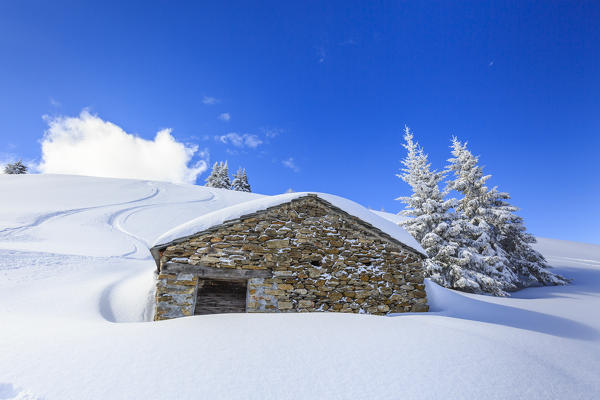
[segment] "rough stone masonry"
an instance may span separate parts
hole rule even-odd
[[[155,320],[159,320],[194,315],[197,300],[202,294],[203,283],[208,279],[240,282],[246,286],[245,312],[304,312],[327,311],[378,314],[429,311],[423,280],[422,255],[379,230],[314,195],[308,195],[228,222],[207,230],[152,249],[158,265]]]

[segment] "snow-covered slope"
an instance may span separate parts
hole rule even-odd
[[[0,176],[0,377],[0,399],[149,399],[184,398],[312,399],[317,398],[412,399],[465,398],[589,399],[600,398],[600,246],[540,238],[538,248],[560,272],[574,280],[570,286],[527,289],[505,299],[453,292],[430,283],[426,286],[433,313],[384,317],[327,313],[305,314],[238,314],[199,316],[159,322],[143,322],[149,319],[155,266],[147,248],[164,232],[196,217],[262,196],[201,187],[154,182],[51,175]]]

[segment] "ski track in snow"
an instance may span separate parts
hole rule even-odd
[[[150,209],[164,207],[190,204],[214,201],[215,196],[212,192],[208,197],[204,199],[192,200],[176,202],[167,202],[143,205],[128,208],[119,210],[109,215],[107,219],[107,224],[129,237],[132,241],[134,249],[121,255],[115,257],[123,258],[146,259],[152,258],[149,252],[150,245],[146,240],[128,231],[125,227],[127,220],[133,215],[141,211],[145,211]],[[135,254],[138,257],[131,257]]]
[[[147,204],[142,204],[152,200],[158,200],[164,191],[158,185],[147,182],[145,183],[153,186],[150,193],[138,198],[126,201],[52,212],[37,217],[30,223],[16,227],[0,230],[0,239],[8,241],[42,225],[47,225],[76,216],[80,220],[86,220],[85,214],[89,212],[91,220],[93,213],[103,209],[111,212],[102,215],[105,225],[123,234],[131,245],[133,249],[122,254],[103,257],[91,257],[44,252],[43,253],[9,250],[0,250],[3,260],[12,260],[5,264],[0,259],[0,277],[2,271],[19,268],[25,271],[35,265],[41,265],[45,268],[36,268],[21,275],[19,280],[38,279],[56,274],[59,269],[64,270],[69,269],[73,271],[82,265],[115,260],[151,260],[148,240],[132,233],[127,228],[127,220],[138,212],[168,207],[215,201],[216,195],[210,192],[203,194],[204,198],[182,201],[158,201]],[[112,322],[118,322],[111,304],[114,290],[130,279],[138,275],[140,271],[135,269],[116,278],[101,291],[99,298],[99,311],[106,320]],[[15,257],[23,261],[17,264],[13,263]],[[51,264],[54,268],[48,269]]]
[[[130,240],[134,249],[119,256],[113,256],[113,258],[121,259],[150,260],[152,258],[149,252],[149,246],[146,240],[130,232],[125,228],[127,220],[133,215],[141,211],[168,206],[174,206],[214,201],[215,195],[211,192],[210,195],[203,199],[175,202],[157,203],[137,206],[119,210],[109,215],[106,222],[110,226],[127,236]],[[118,322],[111,305],[114,290],[125,281],[138,275],[140,271],[133,271],[124,277],[117,278],[103,290],[100,296],[99,303],[99,309],[101,314],[107,321],[114,322]],[[145,312],[142,312],[140,320],[144,321],[144,316]]]
[[[0,238],[8,239],[16,233],[20,233],[24,231],[41,225],[54,218],[66,217],[71,215],[93,210],[130,204],[139,202],[151,199],[157,196],[160,192],[159,188],[155,187],[150,194],[140,198],[124,202],[103,205],[58,211],[45,214],[39,216],[32,222],[28,224],[10,228],[7,228],[0,230]]]

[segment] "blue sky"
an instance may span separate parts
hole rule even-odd
[[[408,187],[395,176],[404,153],[401,146],[403,124],[409,125],[437,168],[442,168],[448,156],[451,134],[467,141],[493,178],[488,182],[511,194],[534,235],[600,243],[600,166],[600,3],[583,1],[435,2],[280,2],[190,2],[186,5],[169,2],[13,2],[0,2],[0,159],[19,157],[37,163],[41,158],[40,142],[49,123],[42,115],[77,117],[83,109],[145,139],[153,139],[158,130],[169,127],[175,140],[199,147],[192,163],[210,153],[210,162],[227,159],[231,168],[246,167],[254,191],[269,194],[281,193],[287,189],[329,192],[347,197],[372,208],[395,212],[403,207],[395,198],[408,193]],[[197,179],[203,184],[206,172]]]

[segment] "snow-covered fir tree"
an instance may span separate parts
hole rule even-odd
[[[501,245],[507,253],[511,268],[519,275],[519,286],[524,287],[543,285],[563,285],[569,283],[568,279],[553,273],[548,270],[550,267],[542,254],[532,248],[531,244],[537,243],[535,237],[527,231],[522,218],[513,214],[510,219],[503,224],[500,228],[500,241]]]
[[[458,202],[453,198],[446,200],[447,190],[441,191],[440,186],[447,172],[432,170],[427,156],[415,141],[410,130],[406,127],[404,136],[407,155],[402,162],[403,166],[402,173],[397,175],[411,187],[413,192],[411,196],[398,198],[406,204],[406,208],[401,214],[412,217],[401,224],[419,241],[429,257],[425,262],[426,274],[435,282],[446,287],[477,292],[484,291],[481,286],[489,287],[488,291],[497,292],[491,288],[499,284],[483,272],[481,261],[475,258],[476,250],[471,247],[471,241],[463,235],[465,230],[472,231],[473,229],[462,213],[451,212]]]
[[[411,187],[413,191],[412,195],[408,197],[400,197],[396,199],[406,203],[406,209],[400,214],[413,217],[403,223],[404,228],[420,243],[426,235],[434,230],[440,223],[445,222],[447,212],[452,206],[453,200],[444,201],[445,193],[440,191],[439,185],[445,176],[445,172],[431,171],[427,156],[419,145],[414,141],[414,137],[409,128],[405,126],[405,142],[403,146],[407,151],[407,155],[403,161],[402,173],[396,175]]]
[[[242,183],[243,191],[250,192],[252,192],[250,184],[249,185],[247,174],[245,169],[243,169],[242,179]]]
[[[205,182],[205,186],[210,187],[218,188],[231,189],[231,184],[229,178],[227,160],[225,163],[221,162],[215,162],[213,166],[210,174],[207,178]]]
[[[427,156],[419,145],[414,140],[414,136],[406,126],[403,146],[407,151],[407,155],[403,161],[402,173],[396,175],[412,188],[413,194],[407,197],[401,197],[397,199],[406,204],[406,209],[399,214],[411,217],[401,224],[423,247],[429,257],[426,262],[427,274],[440,284],[447,285],[446,271],[454,266],[460,266],[456,245],[448,241],[449,228],[452,224],[451,216],[448,212],[453,205],[453,200],[444,200],[445,194],[440,191],[439,185],[445,176],[445,172],[432,171]]]
[[[4,171],[5,174],[26,174],[28,169],[28,167],[27,166],[23,164],[21,160],[18,161],[13,163],[9,163],[5,166]]]
[[[205,186],[210,187],[218,187],[217,184],[219,173],[219,171],[220,167],[218,162],[214,162],[211,172],[205,181]]]
[[[219,184],[223,186],[218,186],[227,189],[231,189],[231,182],[229,176],[228,167],[228,163],[226,160],[225,162],[221,164],[219,171]]]
[[[483,273],[491,279],[477,283],[480,287],[474,287],[472,291],[482,291],[504,296],[506,292],[533,285],[564,284],[567,280],[546,270],[548,266],[543,257],[529,245],[535,241],[533,236],[527,233],[521,218],[514,214],[518,209],[505,201],[510,198],[508,194],[500,191],[495,187],[491,189],[485,185],[491,176],[483,174],[483,169],[478,164],[478,157],[473,155],[467,148],[466,144],[453,137],[451,146],[453,158],[449,159],[448,170],[454,173],[454,178],[448,182],[448,189],[457,191],[464,196],[456,203],[455,212],[464,215],[468,223],[463,230],[463,236],[470,241],[470,246],[476,250],[471,254],[469,264],[479,265]]]
[[[464,196],[456,202],[455,213],[465,219],[461,234],[465,242],[472,250],[467,255],[469,268],[481,272],[486,279],[464,282],[459,282],[459,287],[465,285],[461,289],[466,291],[491,293],[495,295],[506,295],[507,291],[515,290],[518,286],[516,285],[517,277],[510,268],[506,254],[499,244],[494,226],[490,224],[487,217],[491,212],[489,200],[492,193],[485,184],[490,176],[484,176],[482,168],[478,166],[478,157],[473,156],[457,139],[452,138],[452,153],[454,157],[449,159],[448,171],[454,172],[454,178],[448,182],[447,190],[456,190]]]
[[[231,189],[236,191],[251,192],[251,188],[248,182],[247,174],[245,169],[239,168],[236,173],[232,182]]]
[[[237,171],[233,178],[231,186],[231,189],[235,191],[241,191],[242,183],[242,169],[240,166]]]

